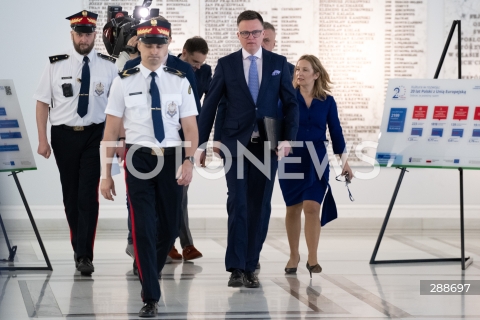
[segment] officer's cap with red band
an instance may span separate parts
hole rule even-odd
[[[91,33],[95,32],[97,21],[98,14],[88,11],[84,10],[65,19],[70,20],[70,24],[72,29],[77,32],[86,33]]]
[[[158,19],[152,19],[136,26],[138,40],[144,43],[149,44],[164,44],[168,43],[171,28],[171,24],[166,21]]]

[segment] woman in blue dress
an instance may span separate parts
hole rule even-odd
[[[334,153],[341,156],[345,151],[345,143],[334,98],[329,94],[331,89],[329,75],[323,67],[319,59],[312,55],[304,55],[298,61],[295,70],[293,84],[296,89],[300,115],[299,128],[296,141],[303,146],[293,148],[293,157],[301,158],[301,162],[285,162],[285,173],[280,172],[279,165],[279,182],[286,205],[286,228],[290,249],[290,258],[285,269],[285,273],[296,273],[298,264],[300,260],[299,244],[301,229],[301,214],[303,209],[305,216],[305,224],[304,229],[308,252],[307,268],[311,277],[313,273],[320,273],[322,269],[318,263],[317,254],[321,226],[335,219],[337,215],[335,203],[328,182],[329,177],[326,130],[328,125]],[[348,174],[349,178],[353,177],[352,171],[346,161],[342,170],[342,175]],[[323,202],[322,214],[320,219],[320,210]],[[298,175],[292,178],[292,174]]]

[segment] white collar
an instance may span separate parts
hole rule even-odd
[[[73,53],[73,56],[81,63],[83,63],[84,55],[79,54],[75,49],[75,48],[72,49]],[[92,62],[94,57],[96,54],[95,48],[94,50],[93,48],[87,56],[89,58],[89,62]]]
[[[242,49],[242,54],[244,61],[246,58],[247,60],[250,55],[251,57],[251,54],[247,52],[243,47]],[[258,59],[262,59],[262,47],[258,48],[260,49],[252,56],[256,56]]]
[[[139,66],[139,67],[142,74],[146,79],[150,75],[152,71],[144,66],[141,62]],[[163,69],[165,67],[162,63],[159,68],[155,70],[156,74],[157,74],[158,78],[160,78],[162,73],[164,72]]]

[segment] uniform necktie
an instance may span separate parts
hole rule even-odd
[[[251,94],[255,104],[257,103],[257,99],[259,90],[259,81],[257,65],[256,61],[258,57],[252,55],[248,57],[251,62],[250,64],[248,80],[248,84],[249,90]],[[258,132],[258,126],[256,122],[255,121],[254,132]]]
[[[155,137],[160,143],[164,140],[165,136],[162,116],[160,95],[158,87],[155,81],[155,77],[158,75],[154,72],[151,72],[150,76],[151,76],[150,92],[152,100],[152,118],[154,130]]]
[[[83,118],[87,113],[88,111],[89,98],[90,80],[90,71],[88,63],[89,63],[89,59],[86,55],[83,60],[84,62],[83,69],[82,67],[81,85],[79,98],[77,112],[79,116]]]

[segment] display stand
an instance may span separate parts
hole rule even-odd
[[[18,267],[14,266],[14,258],[17,250],[16,246],[11,247],[6,230],[4,226],[3,221],[0,214],[0,222],[1,226],[7,245],[9,253],[9,258],[0,262],[8,262],[9,266],[4,267],[0,265],[0,270],[16,271],[21,270],[44,270],[53,271],[53,269],[43,243],[42,239],[40,235],[31,211],[18,178],[16,174],[22,172],[21,170],[19,171],[12,171],[11,175],[14,179],[19,192],[28,215],[32,226],[41,249],[45,260],[47,265],[46,267]]]
[[[370,260],[370,264],[414,263],[437,262],[461,262],[462,270],[465,270],[473,261],[473,259],[469,257],[465,257],[464,234],[464,205],[463,182],[463,168],[458,168],[460,181],[460,226],[461,248],[461,258],[445,258],[423,259],[390,260],[375,260],[377,254],[394,205],[404,176],[407,171],[405,167],[398,166],[397,169],[401,169],[401,171],[393,194],[382,226],[372,255]],[[439,74],[443,64],[445,57],[456,27],[458,26],[457,32],[458,34],[458,79],[462,79],[461,68],[461,20],[454,20],[447,39],[446,43],[435,74],[434,79],[438,79]]]

